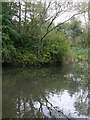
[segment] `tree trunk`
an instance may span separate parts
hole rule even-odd
[[[25,2],[25,14],[24,23],[25,31],[26,29],[26,19],[27,15],[26,17],[27,11],[27,2]]]
[[[21,31],[21,4],[19,0],[19,34]]]

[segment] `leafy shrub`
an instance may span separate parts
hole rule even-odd
[[[14,57],[16,56],[16,50],[12,43],[10,43],[10,39],[8,35],[9,34],[4,34],[3,32],[2,37],[2,47],[3,45],[2,50],[2,62],[12,62]]]
[[[44,42],[41,52],[41,58],[43,62],[61,62],[66,57],[68,52],[70,48],[70,42],[65,36],[63,33],[58,33],[57,35],[54,31],[53,33],[47,36]]]

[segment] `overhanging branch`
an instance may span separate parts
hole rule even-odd
[[[82,12],[86,12],[88,9],[87,7],[87,9],[79,13],[77,13],[73,15],[68,19],[65,21],[61,23],[60,23],[51,29],[46,32],[41,38],[41,43],[43,39],[52,31],[61,25],[67,22],[73,18],[74,16],[84,13]]]

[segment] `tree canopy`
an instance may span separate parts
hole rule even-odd
[[[72,20],[72,22],[70,23],[65,23],[68,21],[76,15],[80,14],[84,12],[87,12],[87,5],[83,3],[78,4],[72,3],[74,2],[57,1],[51,0],[53,1],[37,1],[33,0],[28,2],[24,1],[21,3],[20,1],[16,2],[2,2],[2,59],[3,63],[13,63],[30,64],[49,63],[60,62],[64,60],[67,55],[69,51],[72,37],[74,39],[83,33],[87,34],[83,31],[82,32],[81,24],[76,20]],[[54,21],[60,16],[67,13],[68,12],[72,12],[73,14],[62,22],[58,23],[60,24],[55,25]]]

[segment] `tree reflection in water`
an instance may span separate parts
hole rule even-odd
[[[17,68],[13,69],[11,68],[3,69],[3,114],[3,118],[66,118],[68,119],[69,117],[82,118],[88,117],[88,96],[87,98],[88,93],[87,82],[87,78],[86,76],[79,73],[70,65],[69,66],[57,67],[37,68]]]

